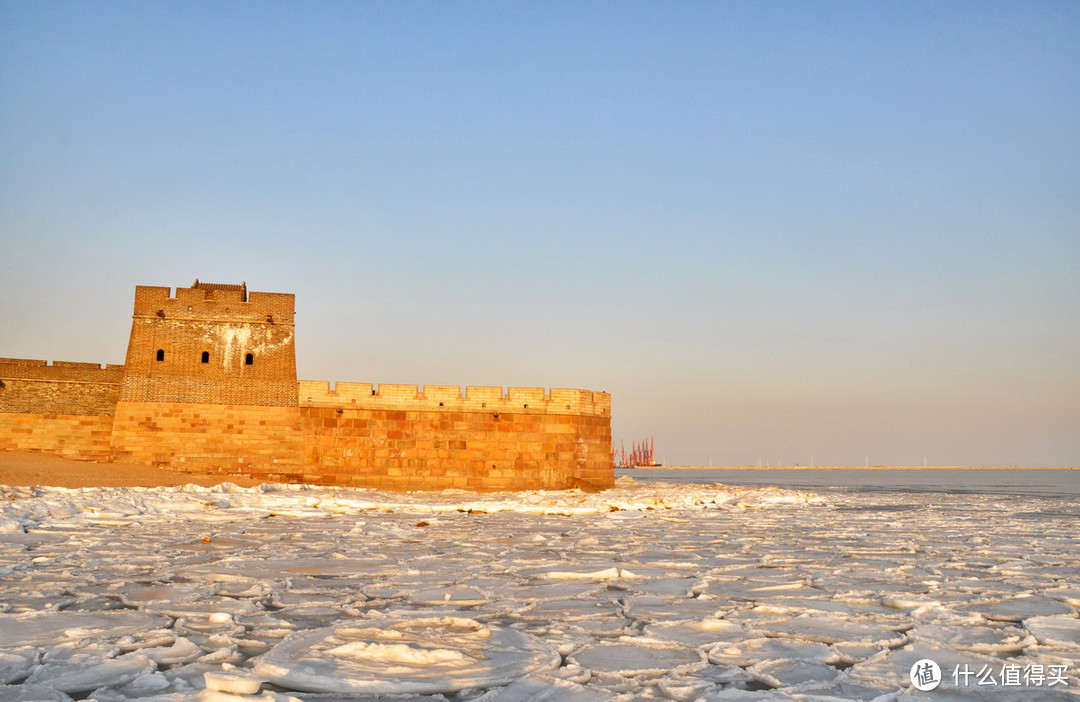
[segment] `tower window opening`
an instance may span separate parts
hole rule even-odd
[[[203,351],[201,355],[201,362],[205,364],[209,363],[209,361],[210,355],[208,351]]]
[[[245,356],[245,362],[244,360],[245,365],[249,366],[253,365],[253,354],[248,352]]]
[[[156,352],[156,361],[160,362],[165,360],[165,353],[163,349],[158,349]]]

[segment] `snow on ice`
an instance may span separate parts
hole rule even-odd
[[[133,489],[0,488],[0,700],[288,700],[387,699],[438,702],[591,702],[605,700],[1080,700],[1080,535],[1075,514],[1054,498],[936,494],[920,505],[903,493],[835,491],[817,494],[787,490],[620,482],[606,493],[554,492],[482,495],[457,491],[408,494],[298,486]],[[929,693],[914,689],[909,670],[921,659],[933,659],[942,670],[941,687]]]

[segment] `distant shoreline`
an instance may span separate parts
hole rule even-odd
[[[769,471],[790,470],[875,470],[879,471],[896,470],[917,470],[921,471],[946,470],[1080,470],[1080,467],[1034,467],[1012,466],[878,466],[772,466],[768,467],[754,466],[655,466],[621,469],[630,471],[639,470],[751,470]]]

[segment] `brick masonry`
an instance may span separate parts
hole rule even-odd
[[[111,441],[113,421],[112,416],[92,415],[0,412],[0,450],[36,451],[51,453],[84,460],[111,460],[113,456]]]
[[[294,295],[269,293],[193,288],[178,288],[173,298],[168,287],[138,286],[136,290],[134,313],[120,397],[120,401],[267,406],[297,406],[297,388],[294,339]]]
[[[0,450],[35,450],[95,460],[132,460],[182,470],[215,471],[279,481],[410,490],[461,488],[474,490],[601,489],[612,486],[610,396],[602,392],[561,389],[394,385],[296,380],[293,294],[247,292],[246,287],[196,284],[189,288],[138,286],[126,362],[123,366],[0,358]]]

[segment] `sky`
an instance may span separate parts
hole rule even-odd
[[[123,364],[135,286],[247,281],[250,290],[296,293],[298,370],[301,379],[385,383],[583,388],[611,392],[614,445],[655,436],[657,458],[669,465],[1080,465],[1080,2],[1056,2],[344,2],[0,2],[0,356]]]

